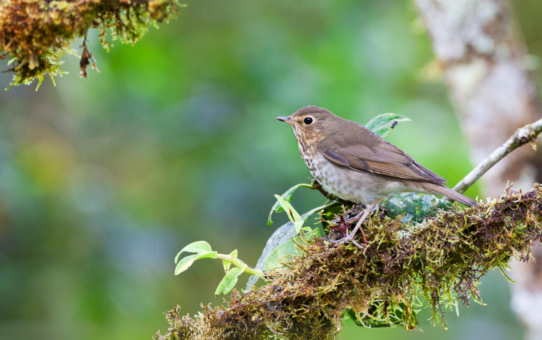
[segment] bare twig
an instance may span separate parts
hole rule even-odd
[[[474,169],[452,189],[462,194],[473,184],[492,167],[512,151],[525,144],[530,142],[534,142],[542,131],[542,119],[519,129],[515,132],[513,136],[509,138],[507,142],[497,149]]]

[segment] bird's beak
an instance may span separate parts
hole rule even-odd
[[[290,117],[284,116],[282,117],[277,117],[276,119],[282,122],[288,123],[288,124],[292,125],[294,123],[294,119],[293,121]]]

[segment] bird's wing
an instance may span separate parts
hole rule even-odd
[[[323,153],[324,157],[333,164],[359,171],[364,171],[386,176],[409,180],[430,182],[438,184],[444,184],[446,180],[419,164],[410,156],[392,144],[371,133],[370,136],[365,135],[363,138],[356,138],[342,141],[338,143],[332,143],[324,141],[319,145],[319,151]]]

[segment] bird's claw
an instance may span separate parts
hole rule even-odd
[[[365,233],[361,225],[362,223],[379,203],[381,200],[381,198],[370,205],[366,207],[362,215],[359,219],[353,231],[345,237],[341,239],[335,241],[331,241],[332,243],[341,244],[347,242],[351,242],[355,244],[359,249],[364,249],[364,247],[357,243],[354,238],[359,228],[360,229],[365,244],[369,244]],[[343,225],[343,219],[341,219],[341,225]]]
[[[363,250],[366,248],[364,247],[355,241],[352,235],[352,234],[338,240],[330,240],[331,243],[338,244],[342,244],[347,242],[351,242],[359,248],[359,249]]]
[[[355,246],[356,245],[359,249],[363,250],[366,248],[356,242],[355,240],[352,240],[352,244],[353,242]]]

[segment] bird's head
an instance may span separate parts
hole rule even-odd
[[[307,106],[300,109],[290,116],[286,117],[277,117],[277,120],[287,123],[292,126],[295,135],[299,143],[307,144],[321,139],[325,130],[327,125],[335,118],[338,118],[334,114],[327,110],[316,106]]]

